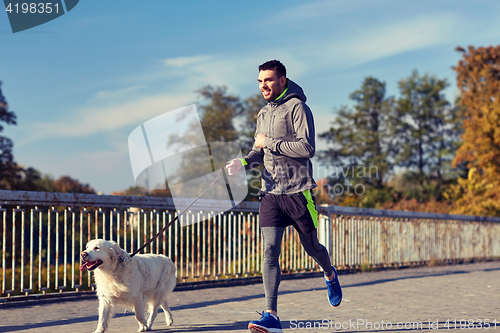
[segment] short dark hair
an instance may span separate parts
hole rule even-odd
[[[275,71],[278,75],[278,78],[282,76],[286,77],[286,69],[285,67],[280,61],[276,60],[271,60],[264,63],[258,67],[260,73],[260,71],[271,70]]]

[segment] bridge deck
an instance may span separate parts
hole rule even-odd
[[[460,319],[473,320],[477,330],[479,320],[489,319],[490,331],[500,331],[500,262],[484,262],[451,266],[427,267],[344,275],[339,276],[344,292],[344,301],[338,309],[328,306],[322,278],[312,278],[282,281],[279,300],[279,314],[285,332],[330,332],[334,331],[351,332],[402,332],[410,330],[424,332],[437,332],[429,328],[437,322],[440,330],[446,329],[447,319],[453,331],[472,331],[460,329]],[[152,329],[157,332],[246,332],[247,321],[258,319],[257,312],[264,308],[264,300],[262,284],[243,286],[174,292],[170,301],[174,316],[174,325],[169,328],[165,326],[163,313],[159,314]],[[94,331],[97,323],[97,299],[15,308],[0,309],[0,332],[57,332],[86,333]],[[119,309],[110,323],[110,333],[136,332],[138,326],[131,311]],[[308,325],[315,327],[307,330]]]

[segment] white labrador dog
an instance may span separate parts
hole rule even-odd
[[[101,333],[107,330],[109,316],[114,305],[119,303],[134,308],[135,317],[139,324],[139,332],[151,330],[159,305],[165,313],[167,327],[173,323],[172,314],[169,307],[167,298],[176,285],[176,268],[171,259],[163,255],[143,254],[138,254],[131,258],[129,254],[120,248],[116,242],[99,239],[89,241],[85,250],[81,254],[82,263],[80,270],[86,269],[94,272],[94,276],[97,287],[97,293],[99,301],[99,321],[95,333]],[[145,320],[145,311],[146,304],[148,305],[149,319]]]

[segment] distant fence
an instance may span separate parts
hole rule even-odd
[[[130,253],[139,247],[175,217],[175,210],[171,198],[96,195],[13,191],[0,191],[1,277],[1,299],[43,294],[60,294],[80,292],[94,289],[91,272],[80,272],[80,253],[90,239],[99,238],[113,240]],[[341,268],[353,269],[420,264],[436,261],[456,261],[476,259],[500,259],[500,218],[491,218],[457,215],[419,213],[332,206],[320,206],[319,239],[329,250],[333,264]],[[177,267],[178,282],[211,281],[233,278],[257,276],[261,275],[262,243],[259,227],[258,202],[244,202],[232,211],[219,215],[217,201],[201,200],[202,210],[185,212],[181,220],[203,217],[204,221],[182,227],[176,223],[148,247],[144,252],[164,254],[172,258]],[[297,233],[289,228],[285,232],[282,246],[281,267],[284,274],[320,271],[319,267],[303,250]]]

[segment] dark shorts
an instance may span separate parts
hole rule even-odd
[[[315,200],[310,190],[290,195],[281,195],[269,194],[261,195],[259,214],[260,227],[285,227],[292,225],[299,233],[308,234],[317,228],[318,218],[318,214],[315,205]]]

